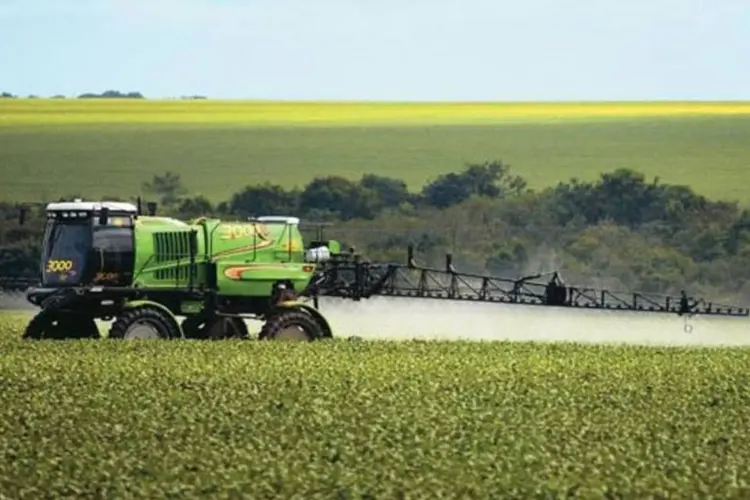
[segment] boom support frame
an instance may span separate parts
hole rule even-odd
[[[622,291],[563,285],[557,272],[551,274],[550,281],[535,281],[544,275],[527,276],[516,279],[458,272],[452,262],[452,254],[446,254],[445,269],[440,269],[420,266],[415,263],[413,246],[409,246],[406,264],[391,263],[387,264],[367,262],[354,253],[342,254],[323,264],[319,273],[302,294],[313,297],[339,297],[356,301],[376,296],[403,297],[545,306],[624,311],[638,311],[677,314],[750,317],[750,309],[733,305],[713,303],[701,298],[690,300],[686,295],[678,296]]]

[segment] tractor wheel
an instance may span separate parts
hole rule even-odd
[[[324,329],[313,316],[302,310],[296,309],[283,309],[271,314],[259,333],[260,340],[280,340],[303,341],[313,341],[325,338]]]
[[[96,339],[100,338],[100,334],[94,318],[84,313],[55,311],[49,310],[41,310],[29,323],[22,336],[23,339],[34,340],[50,339],[55,340],[78,339]]]
[[[193,316],[186,319],[182,322],[182,328],[186,338],[197,339],[210,339],[214,340],[234,338],[246,339],[249,335],[247,326],[241,318],[218,316],[208,320],[202,316]]]
[[[171,315],[156,307],[150,306],[142,306],[125,310],[115,321],[112,326],[109,333],[109,338],[126,340],[141,339],[174,339],[180,337],[180,333],[179,326]]]

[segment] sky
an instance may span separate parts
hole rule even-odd
[[[0,90],[22,95],[70,95],[112,89],[143,92],[147,97],[157,98],[199,94],[214,98],[459,101],[700,99],[725,100],[750,99],[750,0],[399,0],[0,0]]]

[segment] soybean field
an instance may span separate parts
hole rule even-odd
[[[112,341],[22,342],[18,336],[24,317],[5,314],[0,321],[0,409],[0,445],[5,453],[0,465],[0,490],[7,498],[76,497],[235,497],[376,498],[535,497],[572,494],[583,497],[679,496],[687,492],[736,499],[749,494],[747,403],[750,398],[749,350],[739,349],[576,345],[569,343],[396,342],[338,341],[317,343],[235,342],[118,342]]]

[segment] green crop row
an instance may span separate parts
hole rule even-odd
[[[617,498],[708,496],[733,498],[750,496],[748,405],[750,401],[750,350],[702,350],[580,346],[570,344],[383,342],[274,343],[246,342],[118,342],[104,341],[25,343],[17,339],[24,319],[6,315],[0,324],[0,450],[0,497],[18,499],[66,496],[81,498],[189,498],[207,494],[214,498],[337,498],[532,498],[551,494]]]

